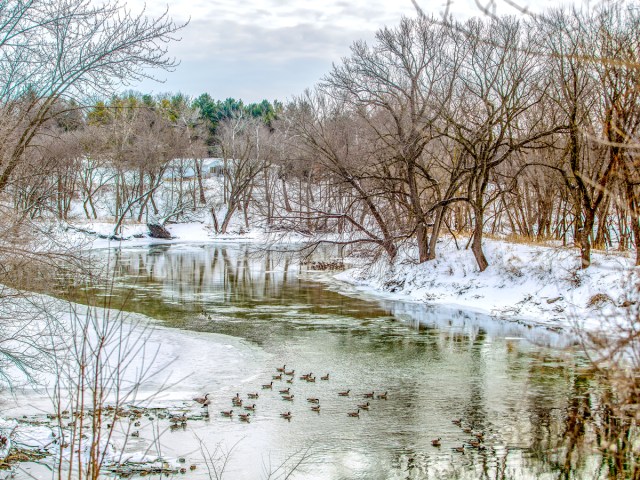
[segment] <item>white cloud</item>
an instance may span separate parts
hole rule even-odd
[[[236,0],[171,0],[168,13],[178,22],[190,19],[189,25],[181,32],[182,40],[170,46],[170,53],[182,62],[175,73],[159,74],[168,80],[162,85],[146,82],[134,87],[142,91],[180,91],[193,95],[208,92],[216,99],[231,96],[249,101],[278,98],[282,99],[310,87],[329,71],[332,62],[338,62],[342,56],[347,55],[351,44],[358,39],[372,40],[377,30],[386,25],[396,25],[403,15],[414,16],[416,12],[411,0],[401,0],[394,2],[387,0],[255,0],[240,2]],[[493,0],[452,0],[449,11],[459,18],[482,14],[478,5],[487,5]],[[442,15],[446,0],[416,0],[426,14]],[[166,3],[146,0],[146,12],[155,17],[167,9]],[[144,8],[145,0],[128,0],[127,4],[134,12]],[[550,0],[538,0],[528,8],[535,11],[550,5]],[[496,0],[500,6],[499,13],[516,12],[507,8],[504,0]]]

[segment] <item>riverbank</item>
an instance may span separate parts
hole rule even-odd
[[[417,265],[407,253],[392,265],[385,261],[379,261],[368,265],[363,263],[336,275],[336,279],[351,283],[361,290],[395,299],[437,305],[454,306],[490,315],[495,318],[515,320],[556,329],[583,331],[607,330],[626,321],[631,321],[637,313],[639,294],[638,288],[640,269],[634,267],[632,259],[617,252],[597,252],[593,254],[591,266],[585,270],[580,269],[580,255],[578,249],[518,243],[488,239],[484,243],[484,250],[490,265],[484,272],[479,272],[472,251],[458,248],[453,239],[438,243],[439,254],[436,260]]]
[[[18,467],[0,472],[0,479],[15,477],[17,471],[28,472],[23,478],[45,478],[59,456],[71,456],[73,447],[86,463],[90,454],[91,440],[75,440],[71,445],[73,419],[94,416],[92,390],[96,384],[102,391],[98,404],[109,406],[99,427],[108,433],[108,441],[100,440],[106,467],[136,468],[143,472],[159,468],[177,474],[182,465],[178,457],[186,453],[179,448],[156,451],[153,445],[165,431],[175,427],[170,418],[181,416],[198,425],[209,419],[192,398],[210,390],[212,400],[219,404],[232,396],[236,385],[255,378],[255,371],[268,359],[263,350],[242,339],[222,334],[170,328],[145,315],[83,305],[40,294],[25,294],[14,297],[13,305],[19,308],[22,314],[32,319],[28,326],[31,332],[37,332],[37,338],[15,336],[3,343],[4,350],[12,349],[39,358],[38,368],[29,371],[28,381],[20,364],[3,367],[4,380],[12,382],[0,389],[0,437],[7,439],[0,451],[0,459],[6,459],[8,452],[18,449],[29,454],[37,453],[43,458],[34,464],[25,455],[15,462]],[[88,351],[86,377],[80,377],[80,359],[74,355],[83,349]],[[79,382],[90,385],[85,392],[87,405],[78,403]],[[124,410],[117,419],[113,418],[115,405]],[[95,378],[91,372],[100,364],[100,378]],[[188,451],[197,451],[198,443],[193,441]],[[57,438],[66,438],[67,446],[61,446]],[[72,418],[69,412],[83,412],[80,416]],[[200,455],[191,456],[201,462]],[[131,418],[139,419],[134,426]]]
[[[348,258],[345,263],[352,267],[331,277],[337,281],[349,283],[362,292],[384,298],[424,304],[454,306],[489,315],[504,320],[511,320],[563,330],[597,330],[612,322],[618,323],[633,316],[640,296],[638,287],[640,270],[634,266],[630,257],[619,252],[594,252],[592,264],[587,270],[580,269],[579,249],[485,239],[484,247],[490,266],[485,272],[479,272],[471,252],[449,238],[438,243],[438,259],[417,265],[415,252],[405,250],[393,264],[382,258],[372,263],[366,258]],[[126,240],[116,241],[84,235],[85,242],[90,240],[91,248],[134,247],[155,244],[225,242],[284,243],[303,243],[309,238],[295,234],[267,234],[260,228],[223,235],[215,235],[207,224],[194,222],[167,226],[173,239],[165,240],[150,238],[145,225],[126,225],[122,235]],[[83,230],[90,230],[103,235],[114,227],[108,223],[83,224]]]

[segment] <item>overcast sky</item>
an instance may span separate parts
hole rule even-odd
[[[169,3],[169,14],[178,22],[191,21],[181,32],[182,40],[170,45],[170,54],[182,62],[174,72],[158,72],[157,76],[166,82],[161,84],[149,80],[131,87],[145,93],[183,92],[194,97],[206,92],[216,99],[232,97],[248,102],[277,99],[283,101],[317,83],[330,69],[332,64],[348,54],[350,45],[358,39],[372,40],[376,31],[385,25],[395,26],[403,15],[413,16],[417,13],[410,0],[147,0],[125,0],[131,10],[140,11],[146,2],[147,12],[153,16],[161,14]],[[483,14],[474,0],[452,0],[450,10],[458,19]],[[426,14],[442,15],[445,0],[416,0]],[[523,0],[522,5],[538,11],[549,5],[559,4],[550,0]],[[505,0],[495,0],[498,5],[498,13],[515,13],[506,4]],[[479,0],[482,5],[492,0]]]

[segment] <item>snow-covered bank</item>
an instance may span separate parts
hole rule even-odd
[[[211,399],[218,403],[231,396],[237,385],[253,380],[268,356],[263,350],[241,339],[220,334],[188,331],[162,326],[156,321],[143,315],[90,307],[53,298],[46,295],[35,294],[14,299],[14,304],[21,304],[21,313],[32,317],[31,330],[37,332],[42,348],[38,371],[30,372],[34,378],[29,384],[0,391],[0,434],[10,441],[0,452],[0,459],[7,453],[11,441],[30,451],[47,453],[52,456],[44,463],[51,462],[61,447],[55,442],[60,426],[51,414],[60,411],[78,411],[78,403],[71,398],[79,392],[79,351],[91,352],[86,359],[90,373],[95,365],[100,364],[100,388],[105,390],[101,405],[124,405],[147,409],[166,409],[165,415],[174,413],[191,417],[202,416],[201,408],[190,399],[205,391],[211,392]],[[132,442],[125,422],[124,427],[115,429],[108,445],[104,443],[106,465],[128,461],[142,462],[147,469],[159,458],[179,466],[176,458],[151,454],[149,445],[142,442]],[[15,368],[2,372],[8,376],[21,373]],[[89,442],[83,442],[83,456],[88,455]],[[92,376],[83,381],[89,385],[94,381]],[[169,420],[165,420],[163,428],[169,428]],[[71,454],[66,447],[62,454]],[[84,414],[92,413],[87,406]]]
[[[379,295],[385,298],[437,305],[455,306],[505,319],[513,319],[555,328],[581,328],[594,329],[601,327],[604,316],[627,316],[630,308],[638,299],[638,284],[640,269],[634,267],[631,259],[617,253],[594,253],[592,264],[587,270],[581,270],[579,251],[574,248],[558,248],[486,239],[484,246],[490,265],[486,271],[479,272],[471,250],[457,249],[452,239],[439,243],[439,254],[436,260],[420,264],[405,258],[390,266],[385,259],[370,265],[361,264],[336,275],[336,279],[352,284],[362,291]]]
[[[210,225],[205,222],[191,222],[165,225],[171,235],[171,239],[152,238],[149,234],[147,225],[139,223],[133,224],[124,224],[119,239],[106,238],[112,235],[114,224],[106,222],[85,222],[74,225],[63,227],[64,233],[70,240],[84,245],[92,249],[135,247],[157,244],[228,242],[284,243],[300,243],[308,241],[308,237],[293,233],[284,233],[280,232],[269,234],[262,228],[253,228],[248,231],[238,227],[228,234],[216,234]]]
[[[60,380],[63,365],[46,367],[49,362],[67,363],[76,361],[76,357],[64,358],[60,352],[70,349],[71,344],[79,345],[87,336],[88,348],[95,353],[97,341],[104,342],[103,369],[118,369],[122,389],[119,393],[130,390],[134,396],[126,400],[155,406],[167,406],[189,400],[196,394],[208,389],[226,397],[231,391],[224,386],[228,383],[234,385],[254,375],[254,366],[261,364],[264,359],[262,350],[238,338],[206,332],[195,332],[162,326],[158,321],[137,313],[127,313],[73,303],[40,294],[15,300],[24,305],[22,313],[33,309],[35,319],[32,323],[41,323],[37,330],[39,337],[49,336],[42,343],[51,345],[48,360],[44,357],[32,383],[20,388],[14,388],[9,394],[0,396],[0,403],[4,414],[17,416],[35,409],[44,412],[51,411],[51,395],[56,382]],[[48,310],[46,315],[35,316],[42,309]],[[115,365],[114,361],[120,361],[122,366]],[[116,400],[108,397],[107,402]]]

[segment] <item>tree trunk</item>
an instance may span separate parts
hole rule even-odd
[[[204,192],[202,177],[202,160],[198,160],[194,160],[197,181],[199,194],[199,200],[202,205],[206,204],[206,198]]]
[[[268,169],[264,169],[263,174],[264,180],[264,190],[265,194],[264,196],[266,207],[266,221],[268,226],[271,226],[272,222],[272,198],[269,179]]]
[[[214,229],[216,234],[220,233],[219,225],[216,213],[215,212],[215,208],[213,207],[211,207],[210,212],[212,217]]]
[[[223,222],[220,229],[220,233],[225,234],[226,234],[229,224],[235,211],[237,207],[237,203],[232,203],[229,207],[227,211],[223,220]]]
[[[583,227],[580,233],[581,268],[585,269],[589,267],[591,263],[590,254],[591,256],[591,236],[595,219],[595,210],[592,209],[585,211],[585,217]]]
[[[286,182],[284,177],[281,178],[282,191],[284,203],[285,210],[288,212],[292,212],[292,208],[290,204],[287,190],[286,186]]]
[[[484,213],[482,209],[474,208],[475,218],[475,223],[471,248],[479,268],[480,272],[483,272],[489,265],[482,248],[483,228],[483,219]]]
[[[446,211],[446,207],[441,207],[437,212],[432,231],[429,243],[428,254],[427,260],[434,260],[436,257],[436,250],[437,242],[443,219]]]
[[[634,188],[628,177],[625,186],[625,190],[631,225],[631,229],[633,236],[633,242],[636,252],[635,266],[640,266],[640,217],[638,213],[638,207],[637,200],[634,194]]]
[[[416,228],[416,240],[418,248],[419,259],[419,263],[425,262],[429,260],[429,239],[427,231],[427,226],[423,220],[418,220],[418,224]]]

